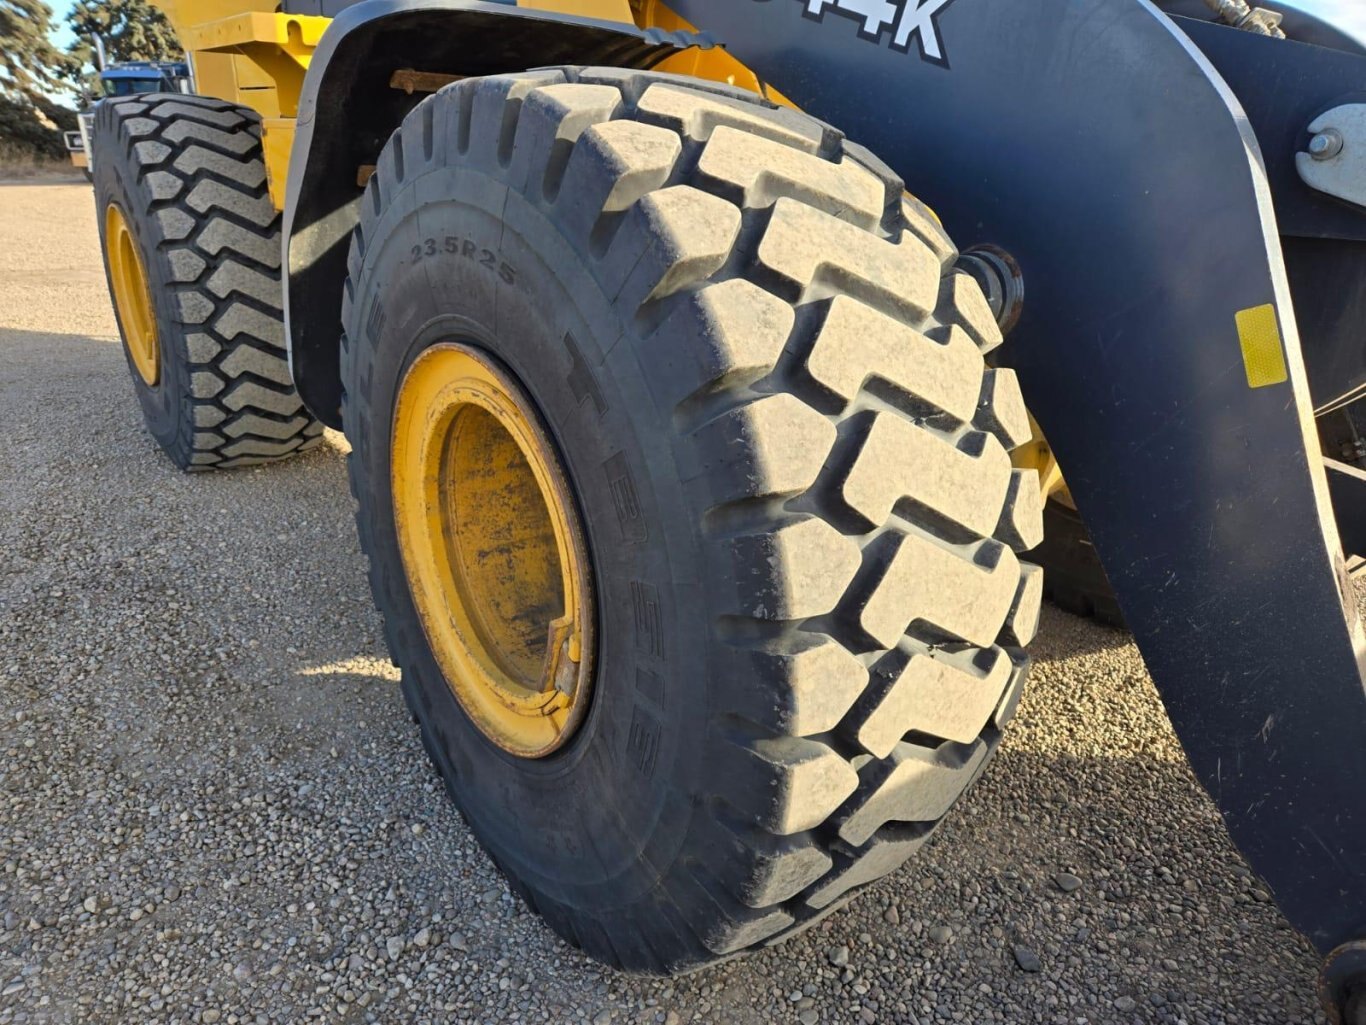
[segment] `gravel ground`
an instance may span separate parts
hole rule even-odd
[[[282,467],[192,478],[173,472],[141,426],[101,275],[91,199],[85,186],[0,186],[0,507],[0,891],[0,1022],[367,1022],[816,1023],[1318,1023],[1312,985],[1317,961],[1245,868],[1188,771],[1136,650],[1123,635],[1047,609],[1031,688],[993,768],[923,857],[788,945],[672,982],[611,975],[560,941],[515,899],[445,798],[401,701],[362,573],[339,440]]]

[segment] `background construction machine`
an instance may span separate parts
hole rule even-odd
[[[175,61],[133,61],[107,62],[103,40],[97,34],[93,38],[98,73],[99,91],[95,97],[84,94],[77,118],[78,130],[64,132],[64,140],[73,165],[85,171],[88,178],[93,175],[90,160],[90,139],[94,118],[93,105],[105,98],[153,93],[187,93],[192,91],[188,63]]]
[[[1039,609],[1042,574],[1017,556],[1040,543],[1043,493],[1065,479],[1196,771],[1287,916],[1324,953],[1323,998],[1332,1015],[1366,1022],[1366,648],[1343,551],[1361,551],[1361,472],[1324,460],[1314,421],[1350,406],[1366,386],[1366,52],[1326,23],[1222,0],[1157,7],[1145,0],[600,0],[164,0],[203,95],[132,97],[100,104],[95,122],[96,196],[108,272],[133,379],[152,433],[178,467],[195,470],[276,459],[315,444],[324,423],[343,428],[372,585],[422,738],[471,826],[531,906],[591,955],[634,971],[688,970],[805,928],[916,852],[987,762],[1018,702]]]

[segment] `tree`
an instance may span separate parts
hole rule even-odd
[[[67,154],[61,134],[61,130],[74,130],[76,126],[76,112],[58,106],[42,97],[31,99],[0,95],[0,161],[17,160],[62,160]]]
[[[92,38],[96,32],[104,42],[107,59],[110,63],[137,60],[180,60],[182,51],[174,32],[164,15],[146,0],[78,0],[65,19],[76,38],[69,48],[72,59],[74,80],[79,84],[85,76],[85,69],[96,66],[95,49]],[[9,0],[0,0],[1,5]]]
[[[50,42],[49,34],[53,27],[53,12],[45,0],[0,0],[0,94],[15,98],[32,99],[54,89],[61,89],[59,80],[69,74],[74,61]]]

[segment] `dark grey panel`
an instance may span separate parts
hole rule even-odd
[[[1342,557],[1320,457],[1274,214],[1257,140],[1230,90],[1172,22],[1143,0],[954,0],[897,44],[896,25],[876,25],[833,0],[677,0],[676,7],[794,100],[880,154],[938,212],[960,245],[996,242],[1018,258],[1028,286],[1024,314],[1005,349],[1060,460],[1122,606],[1198,776],[1216,800],[1234,839],[1275,891],[1288,918],[1324,950],[1366,934],[1366,809],[1359,797],[1366,770],[1366,696],[1361,625],[1342,591]],[[1266,387],[1249,388],[1234,314],[1275,303],[1291,378]]]

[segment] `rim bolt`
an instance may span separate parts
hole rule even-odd
[[[1315,161],[1327,161],[1337,156],[1342,151],[1344,143],[1343,137],[1337,129],[1329,128],[1313,136],[1308,145],[1308,152]]]

